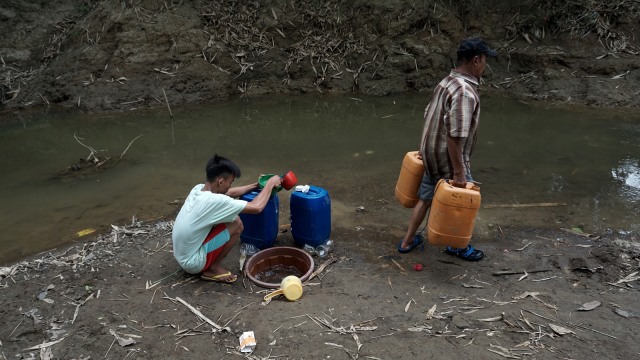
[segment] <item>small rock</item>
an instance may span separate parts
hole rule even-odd
[[[639,317],[639,315],[633,312],[622,310],[617,308],[613,310],[615,311],[614,312],[619,315],[626,318],[635,318]]]
[[[601,302],[597,301],[594,301],[583,304],[580,308],[579,308],[576,310],[581,311],[589,311],[594,309],[600,306],[601,304]]]
[[[452,322],[457,328],[462,329],[466,329],[471,327],[469,322],[458,315],[454,315],[452,318]]]

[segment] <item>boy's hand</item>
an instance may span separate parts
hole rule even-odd
[[[281,185],[282,180],[279,175],[275,175],[267,180],[267,185],[271,185],[272,187],[276,187]]]

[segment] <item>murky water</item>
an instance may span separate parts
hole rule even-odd
[[[360,203],[382,198],[392,211],[388,213],[389,223],[403,230],[409,213],[394,202],[393,189],[404,153],[417,148],[423,123],[422,114],[427,100],[424,95],[379,98],[297,97],[274,96],[256,99],[237,99],[223,104],[173,109],[174,119],[163,109],[151,112],[135,112],[105,116],[60,112],[14,114],[14,123],[0,128],[0,210],[0,264],[78,239],[77,232],[89,228],[105,232],[111,224],[126,224],[134,216],[142,220],[152,220],[177,211],[174,201],[183,199],[194,184],[203,181],[205,163],[215,151],[233,159],[242,167],[243,175],[236,184],[254,182],[260,173],[283,173],[293,169],[301,184],[314,184],[330,190],[333,208],[334,227],[357,225],[341,223],[341,215],[351,212]],[[525,212],[506,208],[480,210],[484,222],[528,226],[579,226],[588,231],[638,231],[640,226],[640,120],[637,115],[623,112],[575,109],[559,110],[527,105],[510,99],[485,97],[483,103],[480,137],[472,165],[474,178],[482,183],[483,204],[526,204],[546,202],[567,203],[561,206],[529,209]],[[85,144],[118,158],[133,139],[140,135],[117,164],[108,170],[68,175],[65,169],[90,153],[74,139],[74,133]]]
[[[278,265],[270,267],[259,273],[255,274],[256,279],[265,283],[274,284],[279,284],[286,277],[291,275],[299,277],[303,275],[296,266]]]

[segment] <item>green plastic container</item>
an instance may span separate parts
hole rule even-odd
[[[276,175],[274,174],[265,174],[260,176],[258,181],[260,190],[261,189],[264,188],[264,187],[269,179],[274,176]],[[278,187],[274,187],[272,191],[272,195],[273,195],[282,190],[282,187],[280,186],[276,186]]]

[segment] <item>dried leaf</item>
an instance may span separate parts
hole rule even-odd
[[[620,279],[613,284],[618,284],[632,282],[638,280],[640,280],[640,276],[637,276],[638,272],[634,272],[632,273],[621,279]]]
[[[596,300],[596,301],[589,302],[584,304],[579,308],[576,310],[581,311],[589,311],[594,309],[600,306],[601,304],[601,302],[600,302]]]
[[[500,321],[504,319],[504,313],[501,313],[501,315],[496,317],[487,318],[483,319],[478,319],[478,321],[489,322],[491,322]]]
[[[506,358],[515,359],[520,359],[520,357],[516,355],[515,355],[508,349],[501,346],[490,344],[491,348],[487,350],[502,356]],[[495,348],[497,349],[492,349]]]
[[[528,291],[513,297],[513,299],[523,299],[529,296],[534,297],[535,297],[542,294],[539,292],[528,292]]]
[[[575,332],[571,330],[564,327],[558,326],[553,324],[549,324],[550,328],[557,334],[560,335],[575,334]]]
[[[36,295],[36,298],[39,300],[45,300],[48,294],[48,291],[56,287],[54,286],[56,285],[51,285],[53,284],[49,285],[42,291]]]
[[[38,314],[38,309],[36,308],[34,308],[22,314],[33,319],[33,323],[36,324],[40,323],[42,320],[42,316]]]
[[[29,348],[23,349],[24,352],[34,350],[46,348],[56,344],[64,340],[67,337],[63,337],[63,338],[57,340],[33,346]]]
[[[438,304],[434,304],[428,311],[426,315],[426,319],[428,320],[432,318],[435,312],[437,305]]]
[[[530,329],[535,330],[535,328],[534,327],[524,315],[523,311],[521,309],[520,314],[521,312],[521,317],[525,323],[529,326]]]
[[[524,271],[524,275],[523,275],[517,280],[520,281],[524,279],[529,276],[529,275],[525,269]]]
[[[82,237],[93,233],[97,230],[90,228],[88,228],[77,232],[76,234],[78,237]]]
[[[515,299],[523,299],[530,296],[531,297],[537,301],[541,302],[543,304],[548,307],[552,309],[557,309],[556,305],[549,304],[543,301],[538,297],[538,296],[543,294],[539,292],[528,292],[528,291],[514,297],[512,298]]]
[[[377,330],[378,326],[361,326],[357,325],[352,327],[352,329],[355,331],[373,331]]]
[[[559,228],[562,230],[569,233],[580,236],[588,238],[592,238],[596,239],[600,237],[599,236],[595,236],[592,234],[583,232],[582,229],[578,228]]]
[[[424,331],[427,332],[431,332],[432,327],[429,325],[423,325],[419,326],[415,326],[407,329],[409,330],[407,331],[416,332],[420,332]]]
[[[406,271],[396,260],[392,259],[391,260],[401,271],[406,272]]]
[[[130,338],[125,338],[118,335],[114,330],[110,330],[110,334],[112,334],[116,339],[119,345],[123,347],[137,343],[136,342],[136,341],[129,337]]]
[[[51,347],[46,347],[48,348],[44,348],[40,349],[40,359],[43,360],[49,360],[53,359],[53,355],[52,352]]]
[[[484,288],[483,286],[472,284],[464,284],[463,282],[462,286],[466,288]]]
[[[403,311],[407,312],[409,308],[412,301],[413,300],[410,300],[405,307],[405,310]]]
[[[136,342],[136,341],[130,338],[124,338],[118,337],[117,340],[118,344],[123,347],[137,343]]]
[[[357,347],[357,351],[359,351],[362,346],[363,346],[359,339],[358,335],[355,333],[353,333],[351,334],[356,343]]]
[[[17,270],[17,266],[13,266],[9,267],[4,267],[0,268],[0,279],[13,275],[16,271]]]
[[[629,73],[629,70],[627,70],[627,72],[616,75],[610,78],[613,79],[619,79],[623,77]]]

